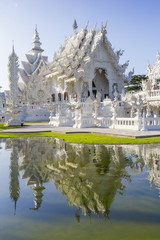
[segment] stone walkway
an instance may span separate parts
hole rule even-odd
[[[47,124],[33,124],[29,125],[26,125],[20,128],[4,130],[0,131],[0,132],[5,133],[26,133],[35,132],[33,133],[40,132],[55,132],[67,134],[74,133],[91,133],[107,135],[118,136],[123,137],[138,138],[153,137],[160,136],[160,131],[146,131],[126,130],[115,129],[99,128],[81,128],[81,129],[69,127],[52,127],[51,125]]]

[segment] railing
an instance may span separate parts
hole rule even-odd
[[[50,123],[54,126],[73,126],[77,128],[98,127],[109,128],[129,130],[139,130],[137,131],[144,130],[160,130],[160,118],[145,118],[139,117],[133,118],[126,118],[100,117],[96,118],[92,116],[88,117],[78,117],[74,118],[73,116],[68,117],[66,116],[59,116],[54,117],[50,117]]]
[[[71,118],[65,116],[61,116],[57,117],[59,116],[53,116],[55,117],[51,117],[50,120],[49,124],[53,125],[54,126],[73,126],[74,122],[74,120],[71,116]]]
[[[142,127],[142,119],[140,118],[141,119],[135,118],[110,118],[100,117],[102,118],[97,118],[96,121],[96,125],[99,127],[113,128],[118,129],[125,129],[140,130]]]
[[[113,126],[112,127],[116,129],[122,129],[139,130],[160,130],[160,118],[116,118],[112,123]]]
[[[60,114],[59,112],[54,116],[50,118],[50,124],[52,124],[55,126],[72,126],[80,128],[95,127],[109,128],[129,130],[160,130],[160,118],[155,118],[151,117],[151,118],[142,117],[139,115],[134,118],[126,117],[118,117],[114,114],[114,112],[112,117],[108,116],[103,116],[103,112],[94,111],[93,107],[93,103],[89,102],[81,102],[81,111],[78,110],[69,112],[65,110],[65,105],[62,105],[61,109],[60,110]],[[154,90],[149,92],[151,97],[151,92],[153,97],[158,96],[160,96],[160,90]],[[110,111],[111,110],[107,108],[109,113]],[[105,111],[107,111],[106,108]]]
[[[144,118],[143,121],[144,130],[160,130],[160,118]]]
[[[155,97],[160,97],[160,89],[158,90],[152,90],[148,91],[148,97],[152,97],[150,98]]]
[[[139,118],[116,118],[114,121],[114,128],[119,129],[125,129],[140,130],[142,127],[142,120],[141,118],[137,119]]]
[[[113,121],[112,118],[108,117],[100,117],[95,120],[95,124],[99,127],[104,127],[108,128],[113,125]]]

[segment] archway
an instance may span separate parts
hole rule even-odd
[[[106,76],[106,71],[104,69],[98,68],[100,69],[96,69],[95,74],[95,76],[93,80],[92,81],[92,93],[95,98],[98,91],[99,93],[100,91],[102,98],[102,100],[108,96],[109,98],[109,82]]]

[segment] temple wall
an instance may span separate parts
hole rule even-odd
[[[116,86],[116,90],[120,93],[122,92],[122,90],[124,83],[122,77],[119,76],[118,73],[111,63],[112,62],[107,62],[105,58],[103,61],[98,59],[92,59],[85,73],[84,81],[88,82],[89,84],[89,88],[91,92],[92,86],[92,82],[95,77],[96,70],[99,69],[105,70],[106,74],[106,78],[108,81],[106,84],[108,85],[107,88],[109,87],[109,96],[112,100],[113,98],[114,86]],[[100,84],[98,88],[101,89],[105,88],[104,87],[104,80],[103,83],[100,81],[97,80],[98,83]],[[101,84],[99,83],[101,82]]]

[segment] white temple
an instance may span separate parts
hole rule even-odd
[[[11,81],[17,90],[16,102],[18,98],[17,106],[19,114],[18,119],[22,121],[46,121],[50,119],[49,123],[55,126],[72,126],[77,128],[86,127],[103,127],[140,130],[160,129],[159,108],[160,92],[159,88],[160,82],[160,73],[159,69],[160,61],[160,56],[159,52],[157,61],[152,68],[148,65],[147,72],[149,77],[148,81],[144,82],[142,91],[134,93],[125,93],[124,88],[124,84],[131,80],[134,70],[125,75],[129,62],[122,64],[119,63],[120,56],[123,54],[123,50],[115,51],[107,37],[106,26],[102,25],[101,29],[93,28],[89,30],[85,27],[78,32],[78,27],[76,22],[73,23],[74,33],[71,37],[66,38],[64,43],[54,55],[53,61],[49,63],[46,57],[41,55],[43,51],[38,32],[36,27],[30,54],[26,54],[26,61],[22,61],[20,69],[17,65],[18,77],[18,81],[11,69],[9,69]],[[11,87],[11,92],[16,90]]]

